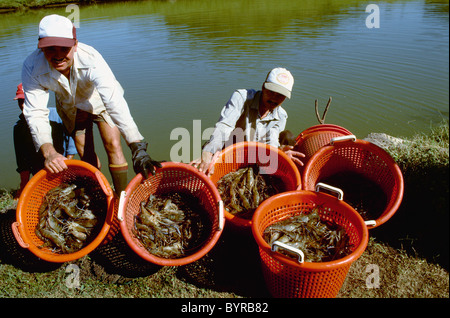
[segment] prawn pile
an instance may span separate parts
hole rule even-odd
[[[152,254],[159,257],[172,259],[183,257],[191,253],[203,245],[209,234],[208,229],[210,229],[210,220],[206,217],[207,213],[197,197],[187,193],[181,193],[176,192],[156,195],[152,194],[148,199],[141,202],[139,212],[135,217],[134,227],[133,232],[147,250]]]
[[[346,233],[344,228],[336,224],[322,220],[319,215],[318,208],[314,208],[309,214],[299,214],[269,225],[263,232],[263,238],[271,247],[273,242],[278,241],[284,243],[300,250],[304,253],[306,262],[323,262],[332,261],[344,257],[352,252],[352,246],[349,241],[349,237]],[[286,256],[293,257],[287,250],[279,249],[278,251]]]
[[[217,188],[227,211],[244,219],[251,219],[254,212],[261,202],[273,195],[282,192],[279,180],[273,176],[259,173],[259,166],[255,164],[236,170],[225,175],[218,181]]]
[[[47,192],[39,209],[39,219],[34,233],[45,243],[41,247],[51,248],[55,253],[72,253],[77,251],[84,247],[88,242],[94,228],[98,222],[97,213],[106,211],[98,211],[91,190],[87,187],[75,183],[63,183]],[[96,213],[92,212],[94,208]]]

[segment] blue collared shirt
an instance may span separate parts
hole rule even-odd
[[[50,123],[54,122],[60,125],[62,130],[61,134],[63,139],[64,156],[72,155],[76,155],[78,153],[77,152],[74,140],[69,134],[64,131],[63,126],[63,122],[59,115],[58,115],[57,111],[55,107],[48,107],[50,112],[49,113],[49,119]],[[52,135],[53,141],[54,143],[55,135],[53,131],[54,128],[52,126]]]

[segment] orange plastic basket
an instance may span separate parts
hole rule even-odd
[[[46,261],[60,263],[76,260],[88,254],[101,244],[109,232],[112,223],[114,218],[114,194],[106,178],[98,169],[87,163],[79,160],[66,160],[67,169],[59,173],[53,174],[44,169],[40,171],[32,177],[25,187],[19,199],[16,214],[16,221],[12,225],[14,235],[16,239],[21,246],[30,250],[33,254]],[[104,193],[107,214],[98,220],[103,222],[103,226],[98,226],[99,231],[94,233],[95,237],[91,242],[77,252],[63,254],[55,252],[48,248],[42,248],[44,242],[34,233],[39,220],[39,209],[47,192],[51,189],[63,183],[70,183],[78,177],[85,177],[85,181],[89,183],[93,188],[94,195],[103,196]]]
[[[308,128],[299,134],[296,139],[296,143],[294,147],[294,150],[301,152],[305,154],[304,162],[306,163],[314,154],[317,151],[322,147],[329,144],[332,138],[341,136],[352,135],[352,133],[346,129],[337,125],[329,124],[322,124],[314,126]]]
[[[155,175],[150,175],[145,181],[142,174],[137,174],[131,181],[121,196],[119,205],[118,218],[120,222],[120,228],[125,240],[132,250],[144,259],[152,263],[163,266],[174,266],[185,265],[195,261],[201,258],[213,248],[223,231],[224,223],[223,208],[220,196],[215,186],[207,176],[188,164],[169,162],[162,162],[162,168],[157,169]],[[198,198],[207,212],[211,225],[209,237],[205,241],[198,249],[191,254],[181,258],[171,259],[159,257],[152,254],[145,248],[139,239],[133,232],[135,217],[140,211],[140,205],[142,201],[146,201],[153,194],[173,193],[174,192],[186,192],[191,194]]]
[[[303,173],[303,189],[308,190],[314,190],[317,183],[338,173],[347,171],[359,174],[369,179],[382,189],[387,198],[384,209],[375,215],[379,216],[374,220],[369,220],[365,222],[369,228],[374,228],[380,226],[391,218],[400,206],[403,197],[404,189],[403,177],[400,169],[393,159],[386,151],[372,143],[349,136],[350,137],[340,137],[328,146],[325,146],[315,153],[305,166]]]
[[[351,134],[350,131],[343,127],[338,125],[332,124],[320,124],[313,126],[309,127],[299,134],[299,135],[296,140],[298,141],[298,139],[307,134],[312,132],[321,131],[335,131],[333,132],[344,134],[344,135]]]
[[[258,164],[264,173],[271,174],[279,178],[283,184],[286,191],[296,190],[301,187],[301,176],[294,162],[282,151],[277,148],[264,143],[254,142],[241,142],[226,147],[216,158],[212,163],[214,166],[214,172],[209,176],[216,186],[219,180],[225,175],[229,173],[253,164]],[[225,216],[228,223],[232,224],[236,229],[246,231],[251,231],[251,220],[246,219],[233,215],[225,209]]]
[[[259,249],[263,274],[268,290],[273,296],[279,298],[329,298],[336,297],[346,277],[351,264],[359,258],[366,248],[368,241],[368,231],[361,216],[345,202],[331,195],[311,191],[299,190],[278,194],[264,201],[257,209],[253,217],[252,232]],[[269,225],[299,214],[308,214],[317,206],[321,207],[319,214],[322,220],[326,220],[342,226],[349,237],[353,252],[343,258],[327,262],[303,262],[286,256],[274,250],[274,246],[270,246],[263,238],[263,232]]]

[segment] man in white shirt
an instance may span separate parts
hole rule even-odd
[[[41,151],[45,159],[45,168],[53,174],[66,169],[65,157],[57,152],[53,146],[48,118],[47,104],[49,97],[49,91],[54,91],[57,103],[57,110],[68,132],[72,134],[79,154],[82,160],[97,167],[97,157],[95,153],[92,132],[92,122],[97,124],[107,154],[115,191],[119,193],[126,188],[128,164],[121,148],[120,138],[121,134],[131,149],[134,171],[148,177],[148,173],[154,173],[155,166],[160,167],[159,163],[151,159],[147,153],[147,144],[140,133],[130,113],[122,88],[104,59],[94,48],[77,41],[75,27],[68,18],[57,15],[49,15],[40,20],[38,49],[28,56],[23,65],[22,76],[25,99],[23,112],[31,131],[36,149]]]
[[[261,90],[247,89],[239,89],[234,92],[222,110],[219,121],[217,123],[208,143],[203,146],[201,158],[194,160],[191,164],[206,173],[213,173],[211,163],[214,154],[230,144],[240,141],[255,141],[269,144],[275,147],[280,147],[297,165],[304,166],[300,158],[304,157],[304,154],[292,150],[294,147],[287,145],[280,145],[279,140],[280,133],[285,130],[286,122],[288,117],[286,112],[281,105],[287,97],[290,99],[294,81],[292,74],[284,68],[278,67],[271,70],[268,74]]]

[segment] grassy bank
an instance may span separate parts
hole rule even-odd
[[[45,7],[49,6],[62,5],[72,3],[75,1],[53,0],[35,0],[31,1],[25,0],[0,0],[0,11],[17,11]],[[89,0],[79,0],[74,3],[85,4],[89,4],[99,2],[103,1]]]
[[[375,236],[394,247],[405,249],[410,255],[418,254],[432,262],[439,263],[448,270],[449,264],[449,151],[449,129],[448,122],[444,121],[440,124],[432,127],[429,134],[419,134],[396,145],[388,146],[387,150],[396,161],[403,172],[405,189],[402,205],[395,215],[382,229],[373,231]]]
[[[138,270],[124,269],[119,262],[108,261],[100,251],[73,262],[79,270],[79,285],[75,287],[67,283],[70,277],[69,264],[50,264],[37,259],[26,250],[20,248],[11,236],[10,224],[15,218],[15,203],[10,192],[4,190],[0,195],[0,297],[56,297],[60,298],[123,297],[184,298],[188,297],[213,298],[269,297],[260,269],[258,252],[252,238],[226,229],[219,242],[208,256],[193,264],[180,267],[149,267],[144,270],[137,259],[130,258],[132,265],[140,266]],[[405,179],[405,196],[401,207],[390,221],[370,232],[371,238],[365,252],[352,266],[338,297],[347,298],[449,298],[448,252],[449,232],[448,213],[449,129],[447,121],[442,124],[432,128],[430,134],[420,134],[387,149],[400,165]],[[368,265],[377,265],[380,275],[379,286],[371,288],[367,286]]]
[[[99,3],[112,2],[119,2],[124,0],[79,0],[75,1],[61,0],[34,0],[30,1],[26,0],[0,0],[0,13],[17,12],[22,12],[33,9],[48,8],[55,7],[59,7],[74,3],[80,5],[90,5]],[[140,0],[133,0],[138,1]]]

